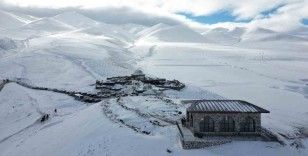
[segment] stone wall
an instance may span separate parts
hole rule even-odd
[[[220,145],[224,144],[229,143],[232,141],[230,140],[223,140],[207,141],[187,141],[181,140],[182,145],[183,149],[197,149],[207,147],[213,146]]]
[[[211,136],[216,135],[244,135],[242,136],[249,135],[260,135],[261,133],[261,117],[260,113],[192,113],[193,119],[193,124],[192,128],[189,124],[190,120],[188,120],[187,127],[192,130],[192,132],[198,135],[198,134]],[[220,124],[224,117],[227,117],[225,116],[229,116],[233,118],[235,122],[235,132],[220,132]],[[200,128],[199,124],[204,117],[205,117],[207,116],[211,117],[214,121],[214,132],[200,132]],[[255,127],[256,131],[254,132],[240,132],[240,124],[247,118],[245,117],[250,117],[254,119],[255,123]]]

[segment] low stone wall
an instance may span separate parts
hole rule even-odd
[[[196,138],[195,138],[191,132],[187,129],[183,127],[179,123],[175,124],[177,125],[179,131],[180,139],[182,146],[183,149],[195,149],[204,148],[206,147],[219,145],[229,143],[232,141],[229,139],[210,139],[202,138],[204,139]]]
[[[262,132],[260,136],[253,135],[235,136],[204,136],[201,138],[195,137],[191,130],[186,127],[183,127],[182,123],[177,123],[177,126],[179,130],[179,134],[181,143],[183,149],[197,149],[202,148],[230,143],[233,141],[277,141],[282,144],[283,144],[277,137],[268,130],[262,128]]]
[[[221,140],[205,141],[184,141],[182,138],[181,141],[183,149],[196,149],[203,148],[211,146],[221,145],[224,144],[229,143],[232,141],[230,140]]]

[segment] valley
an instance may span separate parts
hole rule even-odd
[[[200,32],[184,25],[169,25],[161,23],[151,26],[132,24],[112,24],[92,19],[77,12],[65,12],[59,15],[41,18],[1,11],[1,18],[5,16],[5,22],[0,21],[0,79],[19,79],[30,85],[69,91],[96,94],[95,81],[113,77],[130,75],[139,68],[147,75],[171,80],[175,79],[184,83],[186,87],[181,90],[165,90],[162,96],[129,96],[118,98],[110,98],[91,103],[76,100],[68,95],[41,90],[35,90],[14,83],[0,84],[0,143],[0,156],[31,155],[168,155],[167,149],[172,151],[171,155],[241,155],[249,153],[253,155],[307,155],[308,142],[307,138],[308,130],[308,52],[308,38],[296,32],[282,33],[261,28],[254,30],[238,27],[232,30],[216,29]],[[237,141],[224,145],[195,150],[183,150],[180,145],[177,128],[173,123],[184,116],[187,106],[180,101],[191,99],[240,99],[254,103],[271,111],[262,117],[263,127],[271,131],[283,141],[285,145],[274,142],[248,141]],[[50,114],[50,119],[43,123],[40,122],[42,114]],[[300,142],[305,148],[295,148],[293,142]]]

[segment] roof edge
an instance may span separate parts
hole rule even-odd
[[[183,100],[180,102],[184,104],[188,104],[190,103],[196,105],[197,103],[195,102],[210,101],[236,101],[241,102],[256,108],[259,111],[257,112],[247,112],[231,111],[224,111],[226,112],[222,111],[199,111],[189,110],[189,109],[191,106],[187,108],[186,112],[198,112],[215,113],[269,113],[271,112],[267,110],[258,106],[243,100],[226,100],[228,99],[222,100],[212,100],[200,99],[198,100]]]

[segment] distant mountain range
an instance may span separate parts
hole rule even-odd
[[[308,41],[308,27],[303,27],[287,32],[276,32],[272,30],[263,28],[258,28],[251,30],[244,27],[237,27],[231,30],[224,28],[213,28],[201,33],[200,33],[189,27],[184,25],[169,25],[161,23],[151,26],[147,26],[130,23],[122,25],[109,24],[98,21],[85,16],[77,12],[67,12],[51,17],[46,17],[40,18],[22,14],[4,11],[0,11],[1,18],[0,21],[0,29],[2,37],[8,37],[24,39],[30,36],[35,36],[55,34],[62,32],[84,32],[93,35],[104,36],[118,41],[131,43],[136,42],[179,42],[202,43],[215,43],[225,45],[232,45],[241,42],[259,42],[274,41],[278,40],[291,42],[296,41]]]

